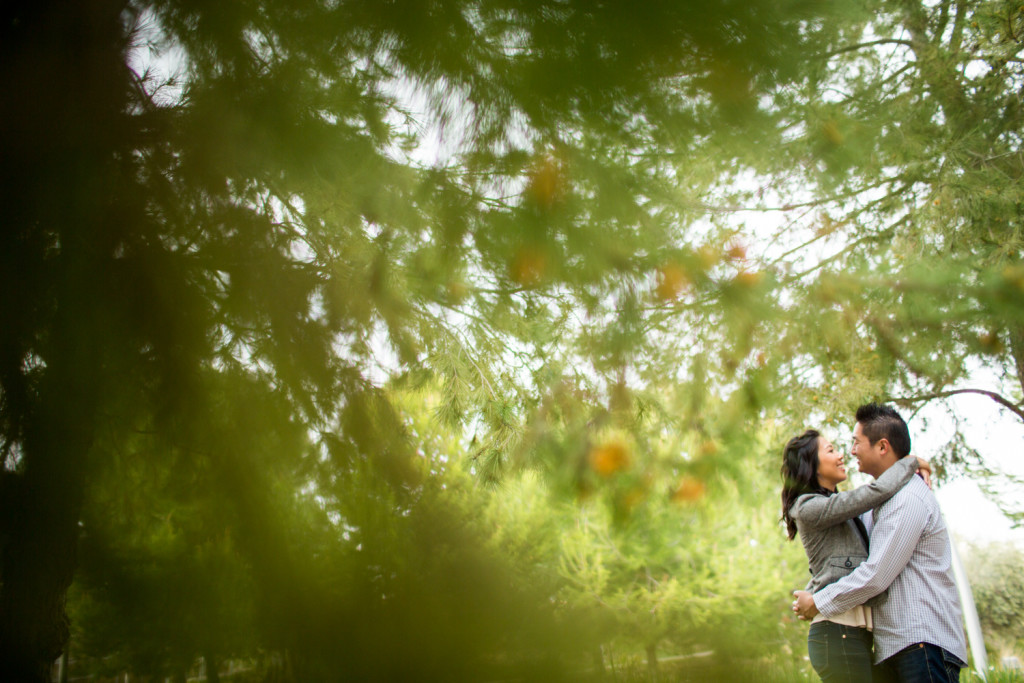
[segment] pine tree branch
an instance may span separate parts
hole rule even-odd
[[[889,44],[902,45],[908,47],[913,47],[912,42],[904,39],[896,39],[888,38],[864,42],[851,45],[831,51],[814,55],[812,59],[828,59],[837,55],[879,45]]]
[[[960,50],[962,42],[963,31],[966,15],[966,4],[965,0],[958,0],[956,4],[956,14],[954,20],[954,26],[950,42],[950,46],[949,50],[950,54],[957,54]]]
[[[826,266],[840,258],[853,252],[862,245],[878,240],[880,233],[893,232],[900,226],[907,222],[909,216],[905,215],[881,231],[869,233],[851,243],[844,245],[842,249],[830,256],[822,259],[803,271],[793,274],[781,281],[781,285],[786,285],[804,278],[811,273],[822,270]]]
[[[686,205],[686,208],[697,209],[717,213],[762,212],[786,212],[801,208],[814,207],[833,203],[855,197],[873,189],[890,184],[898,178],[885,178],[878,182],[846,192],[805,202],[789,203],[772,207],[720,206],[705,204]]]
[[[941,37],[944,33],[948,23],[949,15],[950,0],[945,0],[942,4],[939,13],[939,18],[936,24],[935,35]]]
[[[907,63],[882,80],[878,82],[876,90],[879,94],[879,100],[884,101],[889,98],[898,96],[900,86],[906,84],[898,80],[900,76],[916,67],[914,62],[908,61]],[[885,90],[886,86],[893,85],[891,89]]]
[[[1016,404],[999,394],[989,390],[969,388],[936,392],[918,396],[909,397],[893,398],[893,402],[901,404],[910,404],[951,397],[955,395],[970,394],[975,394],[985,396],[1005,407],[1015,414],[1022,420],[1024,420],[1024,408],[1020,404]]]
[[[904,29],[910,33],[912,49],[917,62],[921,65],[919,72],[928,89],[940,104],[944,114],[958,134],[962,134],[970,128],[974,110],[964,88],[960,75],[952,65],[956,62],[946,59],[946,55],[957,55],[959,51],[965,9],[959,2],[953,39],[947,50],[940,45],[941,36],[936,36],[935,43],[929,41],[927,33],[927,16],[919,3],[905,0],[905,13],[902,21]]]

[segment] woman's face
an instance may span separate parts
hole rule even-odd
[[[826,489],[834,490],[837,484],[846,480],[847,476],[843,461],[843,456],[835,450],[831,442],[822,436],[818,437],[818,457],[819,463],[817,474],[819,485]]]

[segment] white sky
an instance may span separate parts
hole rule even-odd
[[[996,542],[1014,542],[1024,547],[1024,528],[1012,529],[1009,520],[1002,514],[997,505],[984,494],[976,482],[968,478],[960,478],[935,489],[950,531],[961,546],[980,545]],[[987,461],[1000,470],[1024,478],[1024,423],[986,397],[974,395],[965,395],[950,399],[958,414],[965,417],[969,426],[967,433],[968,442],[980,451]],[[923,457],[927,457],[948,440],[948,434],[918,434],[913,434],[916,451]],[[1008,487],[1003,493],[1018,509],[1024,506],[1024,492],[1017,487]],[[936,418],[930,428],[936,432],[944,431]],[[952,430],[952,425],[945,425],[945,429]]]

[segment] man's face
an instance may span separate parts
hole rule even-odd
[[[851,455],[857,459],[859,471],[877,478],[885,469],[882,456],[884,451],[883,444],[884,440],[880,439],[874,445],[870,444],[869,440],[863,432],[860,422],[855,425],[851,451]]]

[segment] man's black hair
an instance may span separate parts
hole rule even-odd
[[[869,403],[858,408],[856,412],[856,421],[861,424],[862,431],[872,445],[882,438],[887,440],[899,459],[911,453],[911,440],[907,424],[895,409],[890,406],[873,403]]]

